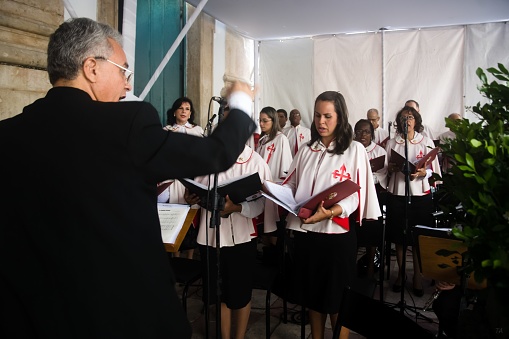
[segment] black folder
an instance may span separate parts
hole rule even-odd
[[[231,200],[236,204],[246,201],[251,201],[260,197],[261,195],[260,191],[262,187],[261,181],[258,172],[241,176],[219,183],[217,189],[218,194],[224,198],[227,194]],[[188,178],[177,179],[190,191],[200,197],[200,206],[206,208],[211,209],[211,205],[208,201],[208,197],[213,195],[209,193],[209,187]],[[212,190],[214,186],[210,185],[210,190]]]

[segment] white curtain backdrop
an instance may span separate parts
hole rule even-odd
[[[280,41],[264,41],[260,43],[259,50],[259,76],[260,86],[259,90],[260,94],[259,109],[270,105],[276,109],[284,108],[288,113],[293,109],[296,108],[301,112],[303,125],[309,126],[309,117],[312,113],[314,98],[313,87],[312,83],[313,79],[313,69],[312,65],[313,55],[313,40],[309,39],[300,39]]]
[[[432,129],[435,136],[446,130],[444,118],[455,111],[471,119],[465,108],[483,100],[476,87],[480,85],[474,69],[492,67],[500,62],[509,68],[509,26],[504,23],[485,24],[395,31],[341,35],[279,41],[260,41],[260,105],[288,109],[297,108],[302,111],[302,124],[309,127],[312,121],[314,100],[318,94],[326,90],[340,91],[345,97],[349,110],[351,124],[364,117],[369,108],[377,108],[383,116],[383,126],[387,128],[387,121],[393,121],[397,112],[409,98],[419,102],[424,123]]]
[[[509,68],[509,24],[505,23],[490,23],[486,24],[472,25],[467,26],[466,33],[465,63],[464,67],[465,71],[465,106],[472,106],[481,101],[481,105],[487,101],[480,95],[477,87],[480,86],[480,81],[476,75],[476,69],[480,67],[485,70],[490,67],[497,67],[497,63],[501,63],[507,68]],[[478,120],[471,114],[467,114],[467,117],[472,120]],[[494,79],[491,75],[487,78],[493,81]]]
[[[381,111],[382,95],[381,87],[382,81],[382,61],[381,34],[367,33],[368,34],[341,35],[325,38],[314,39],[314,97],[310,104],[312,110],[316,96],[325,91],[331,90],[341,92],[345,98],[349,112],[349,120],[352,128],[361,117],[365,119],[367,110],[374,107]],[[313,119],[309,117],[309,124]]]
[[[436,136],[445,130],[445,117],[454,112],[463,114],[463,65],[464,27],[454,27],[450,28],[387,32],[385,36],[386,46],[386,66],[385,64],[387,98],[385,115],[393,122],[397,112],[409,98],[415,100],[419,103],[424,125],[428,125]]]

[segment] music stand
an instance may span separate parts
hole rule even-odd
[[[470,289],[481,289],[486,287],[486,283],[477,283],[472,275],[467,276],[461,273],[461,269],[464,265],[463,254],[468,250],[464,242],[454,237],[448,228],[432,228],[425,226],[415,225],[413,235],[418,248],[418,257],[421,273],[425,276],[433,279],[437,281],[443,281],[459,285],[467,284]]]

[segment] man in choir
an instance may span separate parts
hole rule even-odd
[[[277,110],[278,120],[279,125],[282,132],[286,131],[290,126],[290,122],[288,120],[288,114],[286,110],[281,108]]]
[[[423,129],[421,133],[423,135],[428,137],[433,140],[435,140],[434,134],[429,126],[423,123],[422,125]],[[421,111],[420,113],[420,108],[419,104],[416,100],[410,99],[405,102],[405,106],[411,107],[415,109],[416,111],[422,115]]]
[[[282,132],[287,136],[290,146],[292,153],[294,157],[300,147],[306,144],[311,138],[311,131],[309,128],[305,127],[300,124],[301,120],[301,115],[298,109],[294,109],[290,111],[290,118],[289,118],[291,126],[287,129]]]
[[[175,290],[175,281],[162,240],[157,208],[157,183],[168,179],[218,173],[232,167],[256,125],[247,113],[252,111],[252,92],[248,84],[234,83],[228,94],[231,110],[229,115],[210,137],[204,138],[163,130],[158,112],[151,104],[142,101],[120,102],[132,88],[130,81],[132,76],[122,44],[122,36],[111,27],[86,18],[74,18],[65,22],[49,37],[47,69],[52,87],[44,97],[25,107],[22,113],[0,122],[0,188],[0,338],[191,338],[191,328]]]
[[[388,131],[382,128],[380,124],[380,118],[378,110],[376,108],[372,108],[367,111],[367,120],[369,120],[373,126],[375,131],[375,133],[372,141],[376,144],[380,145],[381,147],[385,147],[385,144],[388,139],[386,139],[390,136]]]

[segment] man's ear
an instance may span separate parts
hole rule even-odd
[[[83,75],[87,81],[94,83],[97,81],[97,77],[98,65],[97,60],[91,57],[86,59],[82,67],[82,69]]]

